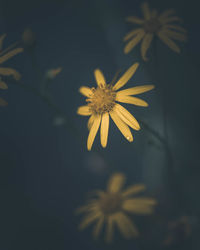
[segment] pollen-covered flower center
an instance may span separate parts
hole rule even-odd
[[[88,104],[93,113],[100,114],[102,114],[106,112],[110,112],[113,108],[115,104],[115,100],[116,94],[112,89],[112,86],[108,85],[99,87],[95,88],[92,88],[92,92],[93,92],[92,96],[88,99],[86,100],[90,103]]]
[[[123,200],[121,195],[117,193],[113,193],[111,194],[104,194],[101,198],[99,202],[99,205],[102,212],[107,215],[110,214],[115,213],[120,211],[122,206],[122,202]]]
[[[149,20],[147,20],[144,24],[144,29],[146,33],[154,33],[158,32],[161,27],[161,24],[157,18],[153,18]]]

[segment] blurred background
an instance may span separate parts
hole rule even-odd
[[[24,30],[31,29],[34,34],[34,43],[22,53],[6,62],[7,66],[17,69],[23,75],[19,85],[8,79],[8,90],[4,91],[0,90],[1,97],[7,100],[9,106],[0,108],[1,119],[0,130],[0,191],[1,203],[0,208],[1,234],[0,249],[5,250],[18,249],[22,250],[85,249],[125,249],[129,250],[158,249],[200,249],[199,232],[200,200],[199,196],[200,186],[199,129],[200,125],[199,78],[200,35],[199,30],[199,5],[196,0],[184,1],[174,0],[162,1],[156,0],[148,1],[151,8],[155,8],[159,11],[174,8],[177,15],[184,20],[183,26],[188,30],[188,43],[178,43],[182,53],[176,54],[159,40],[157,44],[157,65],[153,61],[153,45],[148,53],[149,61],[143,62],[140,53],[140,44],[127,55],[123,53],[124,45],[123,38],[133,27],[125,21],[125,17],[133,15],[142,17],[140,6],[143,1],[135,0],[84,0],[36,0],[32,1],[0,0],[0,20],[1,34],[7,34],[4,44],[4,49],[18,40],[20,47]],[[126,141],[113,123],[110,125],[108,147],[102,150],[98,134],[91,152],[87,151],[86,144],[88,133],[87,118],[76,115],[77,106],[84,105],[85,100],[78,91],[80,86],[85,85],[90,87],[95,86],[93,70],[100,67],[109,83],[119,69],[122,75],[134,62],[139,62],[140,66],[134,76],[125,87],[149,84],[156,84],[156,89],[141,96],[149,103],[148,109],[129,105],[123,105],[144,125],[142,130],[133,132],[135,140],[132,144]],[[88,192],[97,189],[105,189],[107,180],[115,172],[123,172],[127,177],[127,184],[144,183],[147,187],[147,194],[157,199],[159,204],[153,216],[133,217],[141,234],[139,239],[126,240],[116,231],[114,242],[110,245],[105,244],[102,236],[96,242],[92,237],[92,227],[80,233],[77,228],[81,218],[74,215],[75,209],[84,204]],[[62,71],[53,79],[48,80],[48,86],[53,104],[45,101],[42,94],[38,95],[33,89],[41,89],[50,69],[56,69],[61,67]],[[166,108],[166,123],[171,160],[157,134],[164,138],[163,110],[163,101]],[[174,172],[172,177],[169,172],[169,163]]]

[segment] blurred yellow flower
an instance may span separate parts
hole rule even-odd
[[[4,40],[6,36],[6,34],[4,34],[0,36],[0,64],[4,63],[6,61],[12,57],[22,52],[24,50],[21,48],[16,48],[12,50],[10,50],[10,47],[2,51],[3,43]],[[0,67],[0,89],[4,89],[4,90],[8,88],[7,84],[2,80],[1,76],[13,76],[15,80],[19,80],[20,78],[20,74],[15,70],[11,68],[4,67]],[[4,99],[0,98],[0,106],[6,106],[7,104],[7,103]]]
[[[176,24],[171,24],[173,22],[182,20],[176,16],[173,16],[174,10],[171,9],[167,10],[160,14],[159,15],[155,9],[151,11],[146,1],[142,6],[142,10],[144,17],[144,19],[139,18],[134,16],[131,16],[126,19],[128,22],[140,25],[141,27],[135,29],[128,33],[124,38],[124,42],[131,40],[127,44],[124,49],[125,54],[129,53],[140,41],[142,41],[141,46],[141,53],[143,60],[147,61],[146,53],[150,46],[152,41],[155,36],[159,37],[169,48],[178,53],[180,53],[180,49],[172,39],[180,41],[186,41],[187,37],[186,36],[186,30],[180,26]]]
[[[128,215],[130,213],[138,215],[145,215],[152,214],[154,210],[154,206],[156,205],[156,200],[152,198],[141,197],[137,197],[133,198],[132,196],[140,192],[145,190],[145,186],[142,184],[138,184],[131,186],[126,189],[122,191],[122,188],[125,182],[125,176],[120,173],[116,173],[111,176],[108,182],[107,191],[95,191],[96,196],[94,199],[88,201],[87,205],[80,207],[77,211],[77,213],[86,213],[86,215],[79,226],[79,229],[82,230],[91,224],[95,222],[93,233],[94,237],[97,238],[102,230],[104,222],[106,226],[105,231],[105,239],[107,242],[111,242],[113,238],[114,225],[116,225],[123,236],[126,238],[138,237],[139,233],[137,229],[133,223]]]
[[[124,86],[133,75],[137,69],[139,65],[138,63],[135,63],[125,72],[115,84],[114,86],[111,84],[106,84],[106,81],[102,72],[98,69],[94,70],[94,74],[97,84],[97,88],[91,88],[83,86],[79,89],[80,93],[87,97],[86,101],[88,104],[84,106],[79,107],[77,111],[78,114],[84,116],[90,116],[88,123],[89,134],[87,142],[87,146],[88,150],[91,150],[94,140],[100,126],[101,124],[100,133],[101,143],[102,147],[106,147],[107,143],[109,126],[109,114],[118,128],[127,140],[131,142],[133,141],[133,137],[131,132],[128,126],[136,130],[140,130],[140,126],[136,119],[123,107],[116,102],[120,102],[137,105],[138,106],[146,107],[149,105],[144,100],[131,96],[146,92],[154,88],[154,85],[139,86],[119,91],[116,91]]]

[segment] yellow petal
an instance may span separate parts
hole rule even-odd
[[[101,137],[101,144],[103,148],[104,146],[104,149],[107,145],[108,136],[109,124],[109,115],[108,113],[104,113],[102,116],[101,127],[100,133]]]
[[[133,198],[128,201],[132,202],[132,204],[139,205],[153,206],[157,204],[157,201],[155,199],[146,197],[141,197],[143,198]]]
[[[129,126],[136,130],[139,130],[140,128],[140,126],[136,119],[133,117],[131,113],[130,113],[124,108],[120,105],[118,104],[116,104],[114,109],[117,114],[121,119],[124,122]]]
[[[78,108],[77,113],[78,114],[84,116],[88,116],[92,114],[91,110],[90,110],[89,106],[85,105],[86,106],[82,106]]]
[[[186,35],[178,32],[165,29],[164,28],[162,32],[167,36],[173,39],[181,41],[186,41],[187,39]]]
[[[125,182],[125,177],[124,175],[120,173],[115,173],[117,174],[113,174],[109,180],[108,185],[108,189],[107,187],[108,192],[112,193],[116,193],[120,191],[123,186]]]
[[[151,43],[153,39],[153,36],[155,36],[151,33],[149,33],[145,35],[141,45],[141,54],[144,61],[147,61],[148,60],[146,56],[146,53],[149,48]]]
[[[125,197],[126,197],[136,194],[145,190],[146,189],[145,185],[141,184],[138,184],[131,186],[124,191],[123,191],[122,195]]]
[[[126,20],[128,22],[134,23],[137,24],[143,24],[144,22],[144,20],[140,18],[133,16],[129,16],[131,17],[127,17]]]
[[[6,61],[12,57],[22,52],[23,52],[23,48],[18,48],[14,49],[11,51],[0,57],[0,64]]]
[[[0,106],[7,106],[9,104],[2,98],[0,98]]]
[[[113,216],[111,215],[112,216],[108,216],[107,220],[106,231],[106,240],[109,244],[113,239]]]
[[[133,137],[131,132],[129,128],[119,117],[116,112],[112,111],[111,113],[110,111],[110,115],[112,119],[120,131],[129,142],[132,142],[133,141]]]
[[[147,2],[146,2],[142,4],[141,7],[143,14],[145,19],[147,20],[151,18],[151,13]]]
[[[180,53],[180,48],[168,37],[162,32],[160,32],[159,31],[158,36],[169,48],[178,53]]]
[[[117,90],[125,85],[134,74],[136,71],[139,65],[139,63],[136,63],[132,65],[122,76],[117,82],[114,86],[113,89],[113,90]]]
[[[162,15],[159,16],[159,20],[162,20],[167,18],[171,15],[175,13],[175,10],[173,9],[169,9],[167,10],[160,14]]]
[[[103,226],[104,220],[104,216],[102,215],[99,219],[94,228],[93,234],[96,239],[98,237]]]
[[[178,25],[172,24],[168,24],[164,26],[164,28],[177,30],[178,31],[186,33],[188,31],[182,27]]]
[[[123,210],[124,210],[130,213],[134,213],[140,215],[152,214],[154,211],[154,207],[147,205],[143,204],[139,204],[139,205],[134,203],[129,200],[125,200],[122,206]]]
[[[83,230],[84,229],[100,217],[102,215],[99,213],[88,213],[90,214],[86,216],[83,220],[79,226],[79,230]]]
[[[88,118],[88,123],[87,124],[88,130],[90,130],[93,124],[95,117],[95,115],[91,115],[89,119]]]
[[[130,88],[123,90],[117,92],[117,96],[128,95],[135,95],[139,94],[144,93],[151,90],[155,88],[155,86],[153,85],[142,85],[144,86],[139,86]]]
[[[91,88],[83,86],[79,89],[79,92],[83,95],[87,97],[91,97],[93,93],[91,89]]]
[[[133,104],[137,106],[147,107],[148,105],[148,103],[143,100],[139,98],[130,96],[126,96],[120,95],[121,96],[116,96],[116,101],[122,102],[124,103]]]
[[[103,74],[101,70],[97,69],[94,71],[95,78],[98,86],[101,87],[106,85],[106,81]]]
[[[0,81],[0,89],[5,89],[3,90],[8,89],[8,87],[6,83],[1,80]]]
[[[116,213],[115,220],[117,225],[120,231],[125,238],[137,237],[139,235],[138,231],[135,226],[134,227],[129,217],[123,213],[118,213],[117,215]]]
[[[15,80],[19,80],[21,77],[20,73],[15,70],[11,68],[0,68],[0,75],[7,76],[13,76]]]
[[[133,37],[134,36],[141,32],[143,32],[143,29],[141,28],[137,28],[139,29],[135,29],[127,34],[124,38],[123,40],[126,41]]]
[[[175,17],[172,17],[160,19],[160,22],[163,24],[167,24],[175,21],[182,22],[182,19],[178,17],[174,16]]]
[[[145,31],[143,30],[140,32],[130,41],[128,43],[125,47],[124,49],[124,53],[127,54],[141,41],[145,34]]]
[[[87,149],[90,151],[92,147],[94,140],[100,125],[101,119],[101,115],[96,115],[93,123],[91,128],[89,132],[87,143]]]
[[[4,34],[0,36],[0,50],[2,50],[3,44],[3,42],[6,36],[6,34]]]

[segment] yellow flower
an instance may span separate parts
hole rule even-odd
[[[84,218],[79,226],[79,229],[82,230],[91,224],[95,222],[93,233],[94,237],[97,238],[102,230],[104,222],[106,226],[105,230],[106,240],[108,242],[112,241],[113,237],[114,225],[116,225],[123,236],[126,238],[138,237],[139,233],[137,229],[132,222],[130,218],[127,214],[131,213],[138,215],[147,215],[153,213],[156,200],[152,198],[141,197],[137,197],[133,198],[132,196],[140,192],[145,190],[145,186],[142,184],[133,185],[122,191],[123,184],[125,183],[125,177],[122,173],[117,173],[112,175],[108,183],[107,191],[96,191],[96,198],[89,201],[87,205],[80,207],[77,211],[77,213],[85,213],[87,214]]]
[[[24,50],[21,48],[16,48],[12,50],[9,49],[13,46],[11,46],[3,51],[2,50],[3,42],[6,36],[6,34],[4,34],[0,36],[0,64],[4,63],[6,61],[12,57],[22,52]],[[6,83],[2,80],[1,76],[14,76],[12,77],[16,80],[19,80],[21,76],[20,76],[19,72],[18,72],[14,69],[6,67],[0,67],[0,89],[7,89],[8,87]],[[6,106],[7,104],[7,103],[4,99],[0,98],[0,106]]]
[[[176,16],[173,16],[174,10],[171,9],[167,10],[160,14],[159,15],[155,9],[151,11],[147,3],[142,4],[142,10],[144,17],[144,19],[139,18],[134,16],[129,17],[126,19],[128,22],[140,25],[141,27],[137,28],[130,32],[124,37],[124,41],[131,40],[127,44],[124,49],[125,54],[129,53],[140,41],[142,41],[141,46],[141,53],[143,60],[147,61],[146,53],[149,48],[152,41],[155,36],[159,37],[169,48],[178,53],[180,53],[180,49],[172,39],[180,41],[186,41],[186,30],[180,26],[176,24],[171,24],[173,22],[182,20]]]
[[[98,69],[94,70],[94,75],[97,83],[97,87],[95,88],[84,87],[84,86],[79,89],[80,93],[87,97],[86,101],[88,104],[84,106],[78,107],[77,114],[85,116],[90,116],[88,123],[89,134],[87,142],[87,146],[88,150],[91,150],[94,140],[100,126],[101,125],[100,133],[101,143],[102,147],[106,147],[107,143],[109,126],[109,114],[118,128],[127,140],[131,142],[133,141],[133,137],[131,132],[128,126],[136,130],[140,130],[140,126],[136,119],[123,107],[116,102],[120,102],[137,105],[138,106],[146,107],[149,105],[145,101],[136,97],[130,96],[143,93],[148,91],[154,88],[154,85],[139,86],[119,91],[118,90],[125,85],[128,81],[133,75],[137,69],[139,64],[135,62],[115,84],[114,86],[111,84],[106,84],[106,81],[102,72]]]

